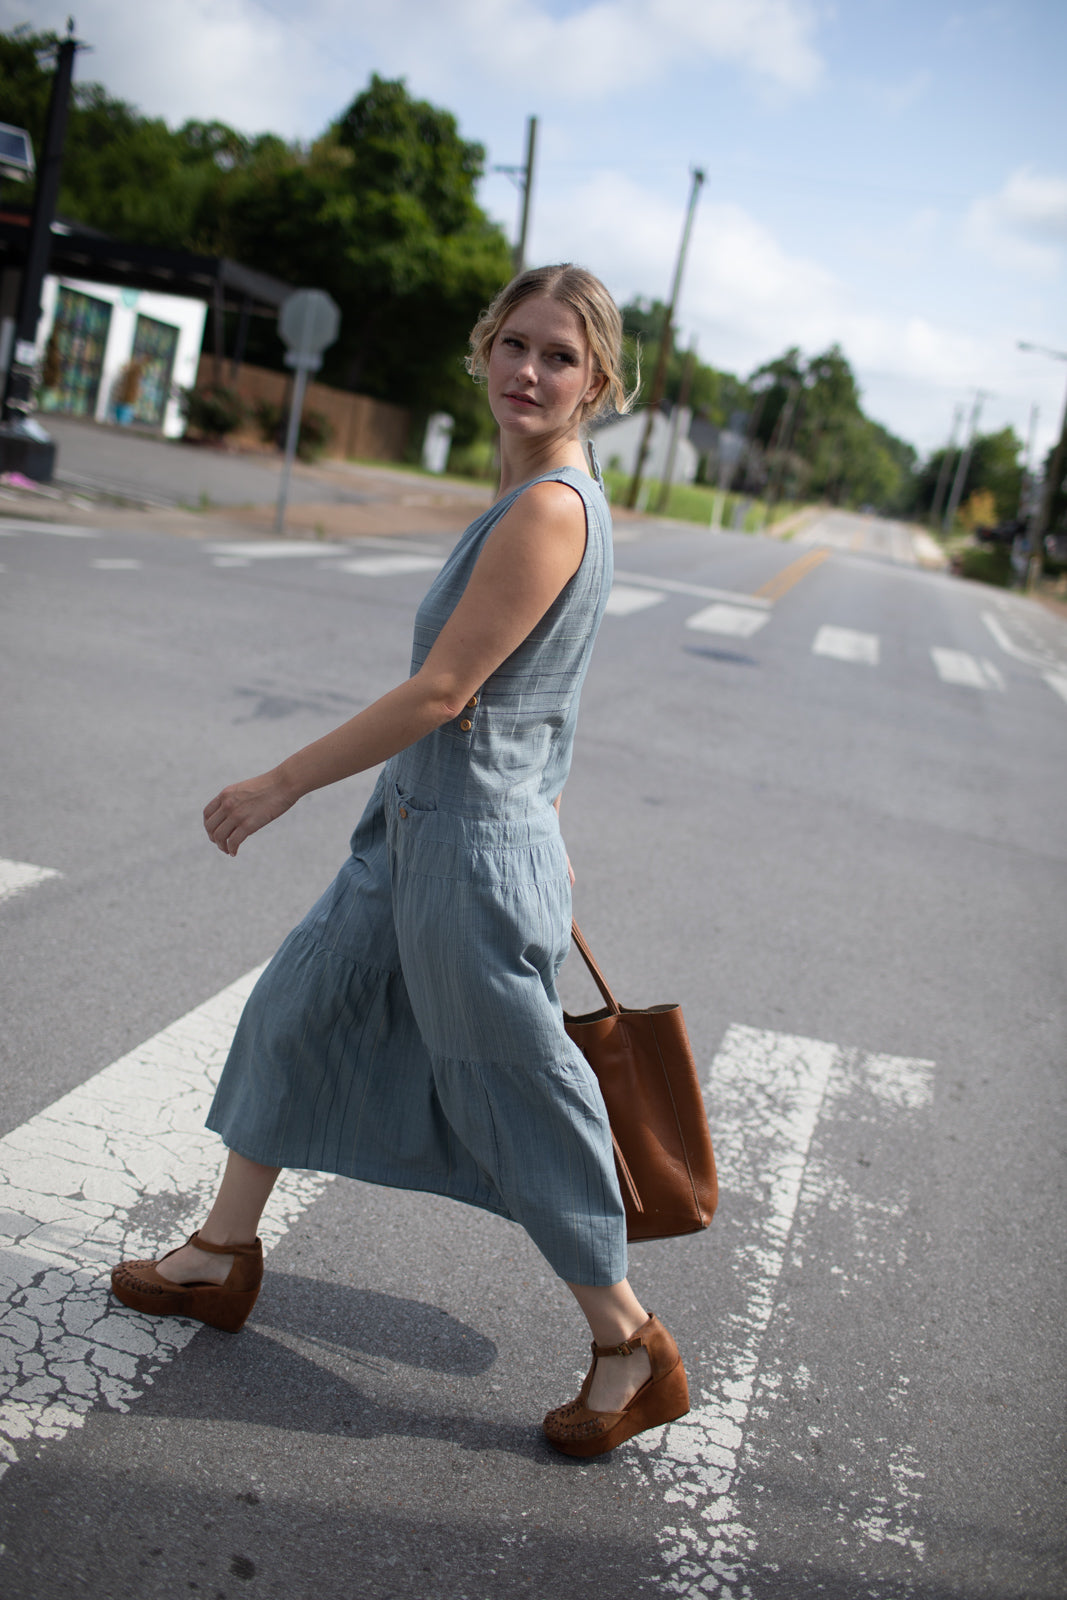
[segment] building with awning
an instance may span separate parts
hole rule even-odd
[[[52,224],[50,257],[36,339],[39,409],[105,421],[129,422],[176,437],[183,429],[176,393],[195,384],[202,347],[206,343],[216,384],[233,378],[242,361],[252,317],[274,318],[293,286],[229,259],[117,240],[88,227],[58,219]],[[0,209],[0,372],[6,371],[14,337],[18,290],[29,234],[30,212],[13,207]],[[230,351],[226,349],[226,325],[234,329]]]

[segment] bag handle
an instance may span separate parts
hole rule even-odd
[[[572,941],[585,962],[612,1015],[619,1016],[621,1009],[605,979],[576,923],[572,920]],[[633,1209],[639,1214],[644,1213],[644,1207],[634,1179],[612,1129],[612,1146],[619,1176],[628,1193]]]
[[[572,942],[581,955],[592,977],[611,1012],[616,1016],[621,1013],[621,1009],[593,956],[588,945],[577,924],[572,919]]]

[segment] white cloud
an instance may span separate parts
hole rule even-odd
[[[1032,400],[1042,404],[1042,435],[1054,425],[1058,375],[1020,361],[1013,334],[987,324],[977,332],[949,325],[906,305],[892,312],[864,302],[862,290],[815,260],[790,252],[769,228],[739,206],[711,202],[703,198],[698,211],[680,298],[678,325],[684,343],[696,334],[701,360],[743,375],[795,344],[810,356],[838,342],[857,375],[868,413],[924,452],[943,444],[956,401],[966,401],[976,387],[996,392],[986,408],[982,426],[992,428],[1011,423],[1024,436]],[[622,302],[638,294],[667,298],[684,216],[685,190],[672,203],[619,172],[604,174],[568,192],[544,197],[535,216],[532,260],[575,259],[598,273]]]
[[[111,95],[131,102],[147,115],[163,117],[174,125],[189,119],[224,121],[250,133],[269,130],[295,135],[307,83],[319,69],[311,46],[294,30],[252,0],[101,0],[81,0],[77,8],[77,35],[92,48],[76,58],[75,82],[101,81]],[[69,0],[36,0],[31,26],[65,33]],[[0,16],[6,29],[25,19],[25,8],[13,0],[0,0]]]
[[[977,199],[970,208],[965,222],[965,237],[970,244],[984,253],[999,266],[1043,277],[1053,277],[1061,266],[1063,246],[1067,245],[1067,177],[1039,172],[1027,166],[1015,170],[997,193]]]
[[[313,137],[363,86],[372,71],[409,77],[418,93],[442,96],[448,104],[468,99],[473,86],[480,100],[518,103],[587,105],[662,81],[678,66],[705,63],[740,68],[779,89],[807,92],[818,82],[823,65],[813,42],[817,19],[808,0],[586,0],[559,16],[542,0],[394,0],[380,7],[352,6],[349,0],[307,0],[299,8],[270,0],[80,0],[78,30],[95,51],[79,63],[79,76],[101,79],[112,93],[171,121],[220,118],[248,131],[269,129],[291,136]],[[64,31],[68,0],[35,0],[33,26]],[[25,19],[17,0],[0,0],[0,24],[8,28]]]
[[[362,18],[358,28],[376,47],[379,55],[422,75],[466,79],[472,71],[489,75],[489,87],[546,101],[597,101],[626,90],[645,89],[675,66],[701,61],[737,66],[790,90],[810,90],[820,78],[821,60],[812,42],[816,18],[807,0],[600,0],[573,7],[562,17],[534,0],[453,0],[446,8],[429,0],[394,0],[375,17]]]

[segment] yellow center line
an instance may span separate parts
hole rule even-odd
[[[827,559],[831,552],[827,547],[816,547],[792,562],[754,592],[754,597],[766,600],[773,604],[811,571]]]

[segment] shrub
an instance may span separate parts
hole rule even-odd
[[[302,461],[312,461],[323,453],[332,436],[332,429],[327,419],[321,412],[305,410],[302,415],[296,452]],[[275,402],[261,399],[253,403],[252,413],[258,433],[263,441],[280,449],[285,447],[288,418],[286,410]]]
[[[297,453],[303,461],[312,461],[323,454],[332,437],[332,428],[325,415],[317,411],[309,411],[305,409],[301,418],[297,449]]]
[[[282,431],[284,416],[283,408],[275,402],[264,399],[258,399],[253,404],[252,413],[257,432],[264,443],[277,445],[280,449],[284,444]]]
[[[1003,587],[1011,586],[1012,572],[1010,549],[1004,545],[993,546],[966,546],[954,557],[953,566],[960,576]]]
[[[240,396],[233,390],[223,385],[213,385],[206,388],[182,391],[181,403],[187,428],[208,439],[219,440],[237,429],[245,419],[245,408]]]

